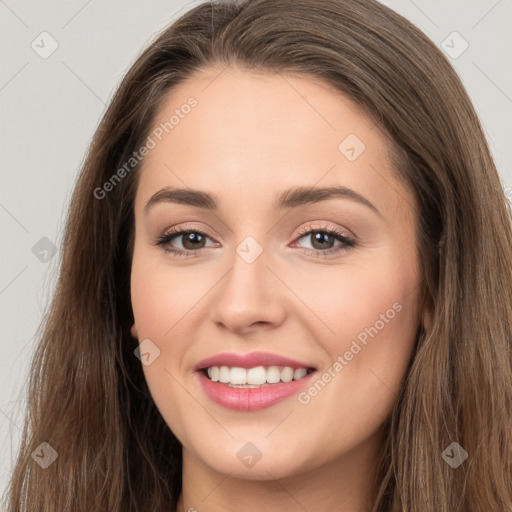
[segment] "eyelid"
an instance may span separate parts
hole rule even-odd
[[[300,237],[310,233],[312,231],[336,233],[343,236],[348,239],[354,239],[356,238],[354,234],[345,228],[341,228],[334,224],[329,224],[324,221],[319,221],[324,223],[320,225],[314,225],[313,223],[317,221],[312,221],[312,222],[298,230],[296,237]]]
[[[196,225],[189,223],[184,223],[186,224],[181,224],[177,226],[173,226],[164,230],[160,237],[164,237],[173,234],[179,235],[184,233],[181,232],[196,232],[205,235],[214,241],[217,237],[217,235],[213,235],[208,229],[200,228]]]
[[[356,238],[354,234],[349,230],[345,228],[341,228],[334,224],[329,224],[324,221],[310,221],[310,223],[300,228],[294,235],[294,239],[299,238],[312,231],[325,231],[334,233],[335,232],[341,234],[347,238]],[[176,233],[180,235],[182,231],[191,231],[200,233],[205,235],[212,239],[217,238],[217,235],[212,235],[207,229],[199,228],[197,226],[190,223],[186,223],[181,225],[169,227],[162,233],[161,237]],[[315,225],[314,222],[323,222],[323,225]]]

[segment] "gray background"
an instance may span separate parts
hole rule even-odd
[[[17,446],[22,422],[29,359],[35,346],[35,334],[54,288],[60,256],[59,249],[67,206],[75,179],[91,137],[117,84],[145,44],[177,16],[200,2],[175,0],[143,2],[127,1],[74,0],[65,2],[45,1],[0,0],[0,70],[1,148],[0,229],[2,246],[0,272],[1,339],[0,380],[0,494],[5,487]],[[510,60],[512,33],[509,29],[512,18],[512,0],[435,0],[388,0],[383,2],[411,20],[437,44],[452,54],[451,61],[462,78],[482,121],[508,196],[512,199],[512,159],[510,139],[512,120],[512,74]],[[44,59],[32,48],[32,41],[40,53],[51,49],[51,38],[39,35],[46,30],[58,44],[56,51]],[[459,56],[466,40],[469,47]]]

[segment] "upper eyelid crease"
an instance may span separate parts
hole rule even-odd
[[[287,190],[278,194],[272,206],[274,210],[280,210],[288,208],[294,208],[334,198],[342,198],[352,200],[364,205],[370,209],[380,217],[382,216],[378,209],[367,199],[353,190],[342,186],[336,186],[334,187],[315,188],[301,187]],[[168,202],[187,205],[216,212],[218,211],[218,201],[215,196],[207,192],[191,189],[181,189],[169,187],[164,187],[151,196],[143,209],[146,213],[155,205],[161,202]]]

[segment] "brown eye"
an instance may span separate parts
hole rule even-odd
[[[206,248],[206,241],[211,237],[200,231],[196,230],[172,229],[172,230],[164,234],[157,238],[155,245],[162,246],[165,252],[172,253],[178,256],[194,256],[199,254],[202,249]]]
[[[338,251],[348,250],[356,245],[355,240],[336,228],[329,226],[315,229],[307,228],[300,231],[298,240],[304,239],[308,241],[311,245],[308,249],[312,250],[316,255],[321,256],[340,252]]]
[[[310,237],[311,242],[314,249],[323,250],[332,248],[336,241],[335,237],[331,234],[323,232],[315,232],[306,236]]]
[[[190,250],[199,249],[203,248],[206,238],[201,234],[197,232],[185,232],[184,234],[175,236],[172,238],[182,237],[182,244],[185,249]]]

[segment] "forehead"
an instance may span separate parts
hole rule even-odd
[[[275,196],[274,192],[298,186],[346,186],[371,197],[385,209],[398,204],[407,192],[397,183],[390,184],[394,179],[390,168],[389,141],[367,115],[354,103],[344,95],[317,78],[299,75],[260,73],[229,67],[204,69],[174,88],[166,97],[156,117],[151,134],[156,144],[144,159],[137,197],[137,201],[147,200],[157,189],[171,186],[208,190],[220,198],[229,197],[231,205],[239,201],[239,208],[245,208],[249,197],[255,205],[267,204],[270,209]]]

